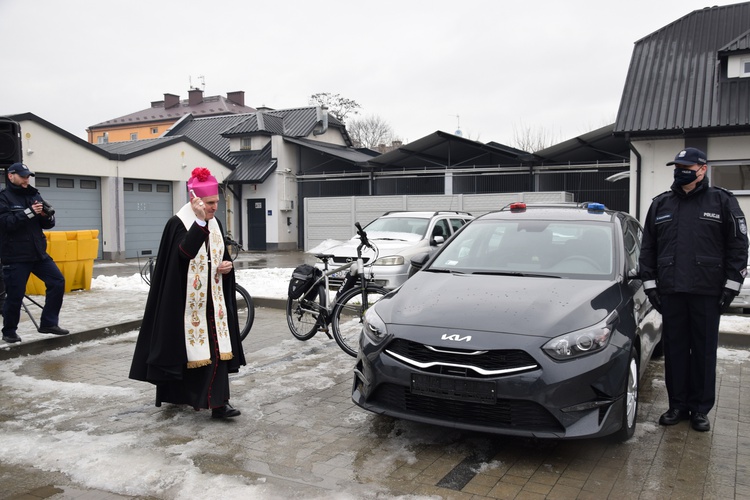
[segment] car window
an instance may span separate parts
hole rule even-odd
[[[437,219],[433,227],[431,237],[441,236],[446,240],[451,234],[451,230],[447,219]]]
[[[450,219],[450,223],[452,230],[452,232],[455,232],[463,226],[466,222],[466,220],[458,218],[452,218]]]
[[[370,238],[376,239],[381,238],[385,238],[412,241],[416,241],[422,239],[426,232],[429,220],[424,218],[412,217],[382,217],[373,221],[364,228]]]
[[[640,226],[635,221],[629,220],[623,220],[623,240],[625,248],[625,254],[627,261],[628,269],[637,269],[637,266],[640,252],[641,230]]]
[[[587,221],[516,221],[487,219],[474,221],[444,247],[430,267],[473,273],[512,272],[535,273],[575,278],[602,279],[611,277],[614,269],[613,224]]]

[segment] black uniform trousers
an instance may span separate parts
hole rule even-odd
[[[707,414],[715,404],[715,394],[718,336],[720,316],[719,296],[676,293],[661,296],[663,323],[663,339],[665,366],[665,379],[670,408]]]
[[[33,274],[43,281],[46,287],[45,303],[42,312],[40,323],[40,327],[57,326],[65,292],[65,278],[49,254],[45,254],[40,261],[11,263],[1,265],[6,288],[6,295],[3,307],[3,322],[2,333],[11,335],[15,334],[20,318],[20,312],[29,276]]]

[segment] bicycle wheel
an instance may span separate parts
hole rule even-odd
[[[325,321],[321,316],[321,304],[315,300],[315,294],[308,293],[297,299],[287,298],[286,316],[289,329],[293,336],[298,340],[305,341],[313,337],[317,332],[321,322],[325,325]],[[322,296],[318,294],[318,301]]]
[[[362,329],[362,318],[367,310],[388,292],[383,288],[376,285],[367,285],[363,298],[361,287],[357,286],[343,294],[337,302],[333,310],[332,331],[334,338],[343,351],[356,358],[359,348],[359,339]]]
[[[255,310],[254,302],[249,292],[241,286],[235,283],[235,290],[239,323],[240,331],[240,339],[244,340],[247,336],[254,322]]]

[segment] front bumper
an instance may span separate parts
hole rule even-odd
[[[521,361],[522,371],[483,375],[461,365],[473,365],[475,361],[452,363],[445,359],[437,364],[415,362],[409,354],[402,356],[404,351],[395,352],[389,347],[381,351],[363,334],[353,382],[352,399],[356,405],[373,412],[409,420],[473,431],[542,438],[570,439],[604,436],[617,431],[621,427],[625,382],[629,351],[611,344],[602,352],[574,360],[555,362],[538,350],[539,339],[525,339],[527,345],[519,351],[536,354]],[[529,366],[528,359],[535,360],[535,366]],[[458,360],[471,358],[459,354]],[[489,365],[498,366],[494,359]]]

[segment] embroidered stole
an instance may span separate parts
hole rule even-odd
[[[187,368],[195,368],[211,364],[211,357],[209,339],[211,325],[207,315],[207,300],[210,292],[214,310],[213,319],[216,329],[220,360],[228,360],[233,358],[224,296],[222,275],[217,270],[223,259],[224,249],[224,239],[215,219],[210,219],[208,223],[209,235],[208,247],[201,245],[199,252],[189,263],[185,305],[184,321],[185,341],[188,361]],[[177,214],[188,230],[196,219],[189,202]]]

